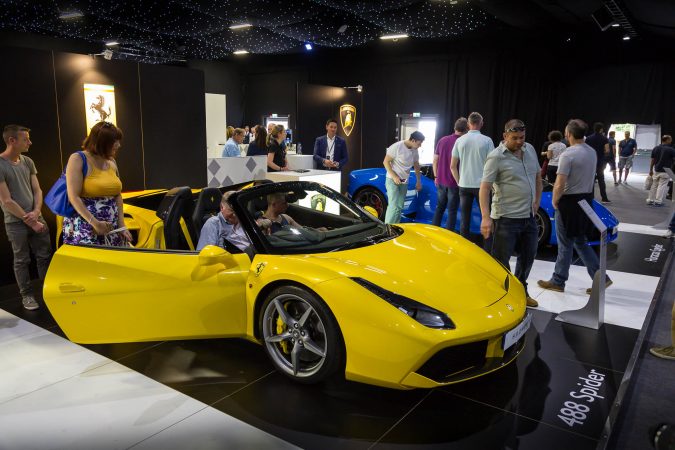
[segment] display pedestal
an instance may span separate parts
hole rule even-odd
[[[588,203],[584,199],[578,203],[594,225],[600,232],[600,243],[599,270],[594,274],[590,297],[588,302],[582,309],[562,311],[556,318],[556,320],[588,328],[599,329],[604,322],[605,287],[606,273],[606,254],[607,228]]]

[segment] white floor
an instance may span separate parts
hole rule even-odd
[[[292,445],[119,364],[12,315],[0,309],[0,449],[119,449],[136,448],[143,449],[284,448],[297,448]]]
[[[637,329],[641,328],[660,278],[608,270],[607,273],[614,283],[605,292],[605,305],[604,322]],[[592,281],[584,266],[571,265],[570,270],[570,277],[566,285],[564,293],[545,290],[537,286],[537,280],[550,280],[555,264],[554,262],[536,260],[528,278],[528,293],[539,302],[538,310],[542,310],[557,313],[566,310],[578,309],[584,306],[589,298],[585,291],[592,285]],[[515,268],[515,258],[512,258],[511,265]]]

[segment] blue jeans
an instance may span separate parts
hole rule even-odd
[[[597,270],[599,270],[599,259],[592,247],[587,245],[588,240],[585,236],[567,237],[562,218],[559,210],[555,210],[555,217],[556,233],[558,244],[558,252],[554,272],[551,281],[558,285],[564,287],[569,277],[569,268],[572,262],[573,254],[575,249],[587,269],[589,275],[592,279]]]
[[[669,224],[669,230],[675,233],[675,215],[674,213]]]
[[[407,191],[407,181],[401,184],[397,185],[392,179],[387,177],[385,182],[388,200],[388,204],[385,216],[385,223],[390,224],[399,223],[400,221],[402,211],[404,204]]]
[[[432,222],[433,225],[440,226],[447,205],[448,214],[448,218],[446,226],[448,230],[454,231],[456,226],[457,211],[458,211],[460,197],[459,196],[459,187],[448,187],[439,184],[437,187],[437,203],[436,208]]]
[[[479,188],[461,188],[460,186],[459,190],[461,214],[460,223],[460,233],[463,238],[470,239],[470,227],[472,216],[473,203],[474,199],[478,200],[479,194]]]
[[[505,267],[510,269],[510,258],[516,249],[518,253],[516,268],[513,273],[523,285],[527,295],[527,280],[535,258],[538,242],[538,228],[533,215],[532,217],[519,219],[515,218],[507,218],[503,217],[494,221],[495,225],[494,234],[491,253],[493,257],[502,263]]]

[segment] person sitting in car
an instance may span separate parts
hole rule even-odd
[[[292,217],[285,213],[288,208],[286,194],[280,192],[267,195],[267,202],[268,206],[262,217],[271,221],[271,232],[274,233],[281,230],[282,227],[287,225],[290,226],[302,227]]]
[[[196,250],[200,251],[207,245],[215,245],[226,249],[227,241],[235,246],[240,250],[245,252],[251,243],[242,226],[228,201],[229,197],[236,191],[228,191],[223,194],[220,205],[220,213],[208,219],[204,224],[202,228]],[[264,230],[269,229],[272,224],[270,221],[263,219],[259,219],[255,222]]]

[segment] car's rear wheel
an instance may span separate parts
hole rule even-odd
[[[387,201],[383,193],[373,187],[366,187],[358,191],[357,191],[353,198],[354,202],[361,206],[369,206],[376,210],[380,220],[384,220],[387,207]]]
[[[284,286],[273,290],[266,299],[261,310],[260,323],[265,349],[272,362],[278,370],[296,381],[304,383],[316,383],[333,375],[341,367],[344,356],[343,344],[337,322],[324,302],[314,294],[297,286]]]
[[[538,232],[538,246],[544,246],[550,242],[551,231],[551,224],[550,219],[547,214],[543,209],[539,208],[535,216],[535,220],[537,224]]]

